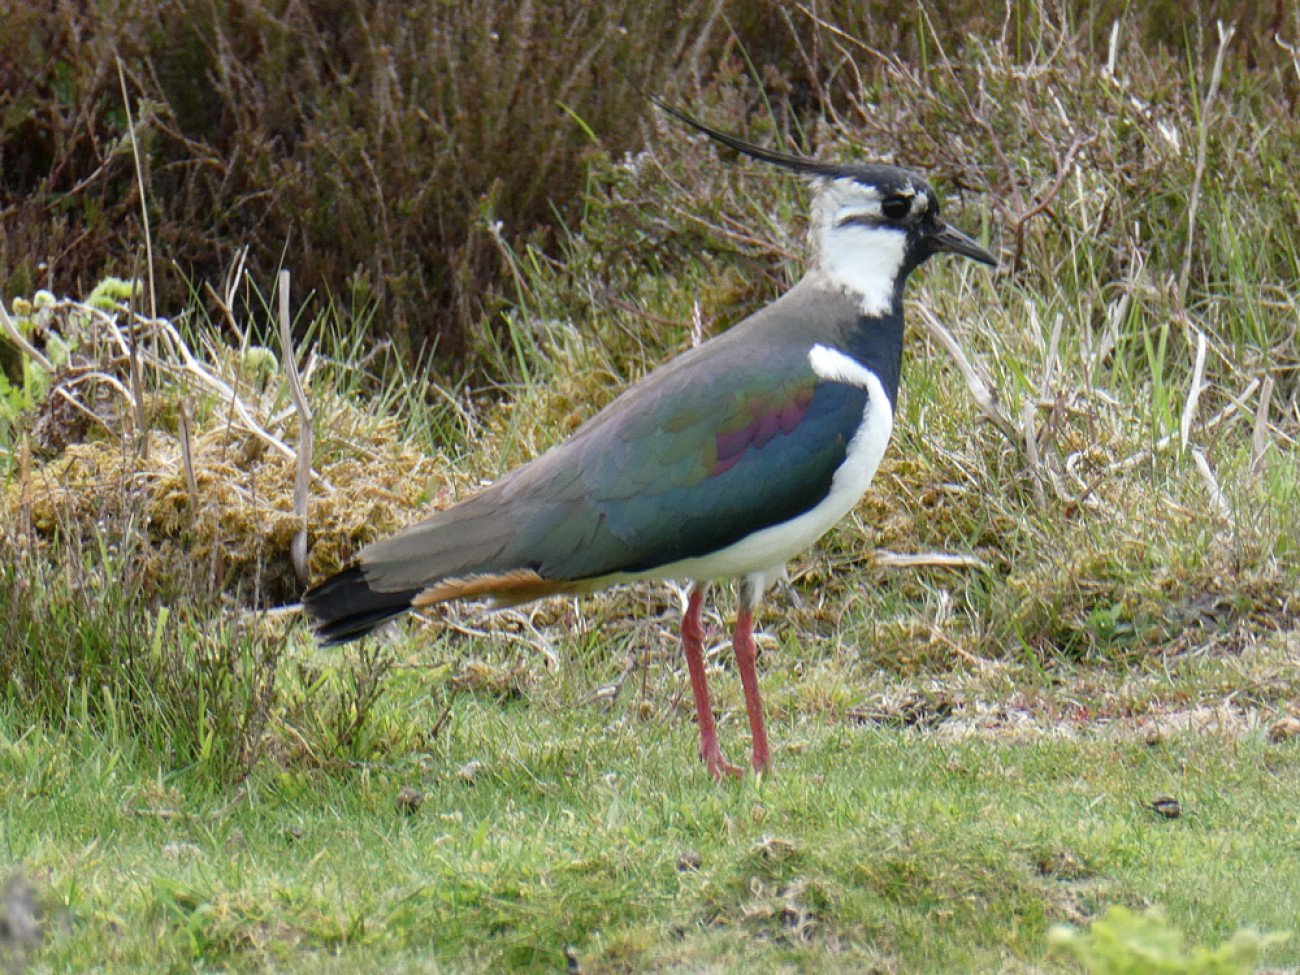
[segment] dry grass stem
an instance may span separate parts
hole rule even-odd
[[[154,270],[154,260],[151,225],[149,217],[147,185],[144,176],[143,163],[137,138],[136,128],[126,81],[124,65],[120,57],[115,57],[116,66],[123,106],[132,153],[140,205],[141,226],[145,244],[145,257],[149,283],[150,318],[157,318],[156,289]]]
[[[900,553],[878,548],[873,554],[874,563],[883,567],[896,568],[938,567],[943,568],[974,568],[987,571],[991,568],[985,561],[976,556],[954,553],[936,552]]]
[[[189,497],[189,506],[192,515],[199,502],[199,490],[194,466],[192,436],[192,423],[189,406],[183,393],[177,404],[178,410],[181,456]]]
[[[55,372],[54,366],[46,356],[26,339],[12,319],[4,306],[4,302],[0,300],[0,324],[3,328],[6,338],[25,355],[29,357],[47,373]]]
[[[1185,450],[1188,446],[1191,427],[1194,421],[1198,402],[1202,391],[1208,342],[1203,331],[1196,329],[1196,340],[1195,362],[1179,427],[1181,449]]]
[[[314,418],[303,389],[293,345],[290,309],[290,272],[282,269],[278,283],[279,309],[279,330],[283,368],[287,378],[293,402],[299,421],[296,474],[293,505],[294,514],[300,521],[300,527],[293,537],[291,548],[293,562],[301,584],[306,585],[308,581],[307,560],[308,496],[311,482],[314,435]]]
[[[1252,431],[1250,470],[1257,474],[1262,471],[1266,454],[1271,442],[1269,434],[1269,417],[1274,386],[1273,376],[1270,374],[1265,376],[1259,395]]]
[[[1221,82],[1224,61],[1228,47],[1236,31],[1235,25],[1224,26],[1223,21],[1216,21],[1219,40],[1208,89],[1200,107],[1196,161],[1187,210],[1187,244],[1181,271],[1178,278],[1179,305],[1185,304],[1196,238],[1197,216],[1207,157],[1209,133],[1212,125],[1214,104]]]
[[[1025,444],[1001,406],[996,391],[984,371],[973,365],[960,343],[925,305],[915,305],[922,325],[947,353],[962,376],[972,397],[984,416],[994,423],[1012,445],[1021,451],[1025,451]]]
[[[1197,471],[1206,489],[1211,504],[1223,519],[1231,524],[1233,520],[1232,510],[1219,486],[1218,481],[1205,456],[1204,452],[1196,448],[1192,448],[1192,454]]]

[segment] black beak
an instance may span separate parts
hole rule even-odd
[[[997,260],[994,255],[969,236],[939,220],[935,227],[928,235],[931,252],[949,252],[965,256],[993,267],[997,267]]]

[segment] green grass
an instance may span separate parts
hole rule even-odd
[[[287,765],[259,767],[235,799],[184,770],[160,775],[149,751],[74,728],[62,735],[26,727],[10,707],[0,719],[4,850],[39,882],[56,925],[41,958],[55,970],[115,970],[438,971],[561,970],[563,945],[572,944],[586,972],[663,970],[1026,971],[1043,970],[1048,925],[1087,917],[1107,904],[1161,905],[1194,942],[1224,941],[1240,924],[1287,931],[1300,909],[1300,864],[1289,854],[1300,787],[1300,744],[1269,744],[1262,730],[1171,733],[1157,743],[1097,722],[1040,722],[1034,735],[979,731],[963,736],[863,724],[782,709],[790,690],[775,682],[778,775],[715,787],[691,756],[696,735],[685,706],[626,700],[607,713],[601,703],[463,694],[436,739],[333,772]],[[442,706],[429,696],[426,670],[395,676],[379,721],[395,720],[409,737],[432,726]],[[1165,820],[1147,807],[1158,792],[1179,797],[1183,817]],[[742,716],[727,709],[723,740],[739,751]],[[399,812],[395,798],[404,787],[424,793],[415,813]],[[1274,964],[1300,964],[1300,950],[1292,943],[1269,953]],[[739,690],[723,679],[721,692],[734,701]]]

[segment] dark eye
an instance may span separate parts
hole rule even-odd
[[[911,198],[901,195],[892,195],[881,201],[881,211],[888,218],[898,220],[905,218],[911,211]]]

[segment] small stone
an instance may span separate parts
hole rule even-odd
[[[284,828],[284,836],[290,842],[296,842],[302,840],[305,835],[303,828],[296,824],[292,824]]]
[[[1159,795],[1151,803],[1152,810],[1163,817],[1172,819],[1179,818],[1181,814],[1181,810],[1179,802],[1176,798],[1165,795]]]
[[[1273,743],[1279,743],[1300,738],[1300,719],[1293,716],[1286,716],[1274,723],[1268,733],[1268,740]]]
[[[1148,747],[1155,747],[1165,743],[1165,736],[1162,730],[1156,725],[1151,725],[1145,729],[1143,738],[1144,744]]]
[[[676,868],[679,872],[694,871],[698,871],[702,864],[702,859],[700,853],[694,850],[686,850],[681,853],[677,859]]]
[[[410,816],[418,812],[424,798],[424,794],[414,788],[406,787],[399,791],[395,798],[395,807],[398,812]]]
[[[457,772],[457,777],[467,784],[474,784],[477,776],[483,767],[483,762],[476,760],[472,760],[461,767]]]
[[[200,859],[204,858],[203,850],[197,845],[190,843],[166,843],[160,851],[164,859],[172,860],[193,859]]]
[[[26,967],[21,964],[24,949],[39,944],[42,938],[39,907],[36,890],[21,872],[14,872],[7,880],[0,895],[0,949],[11,958],[17,958],[20,964],[16,967],[10,966],[8,970],[19,972]]]

